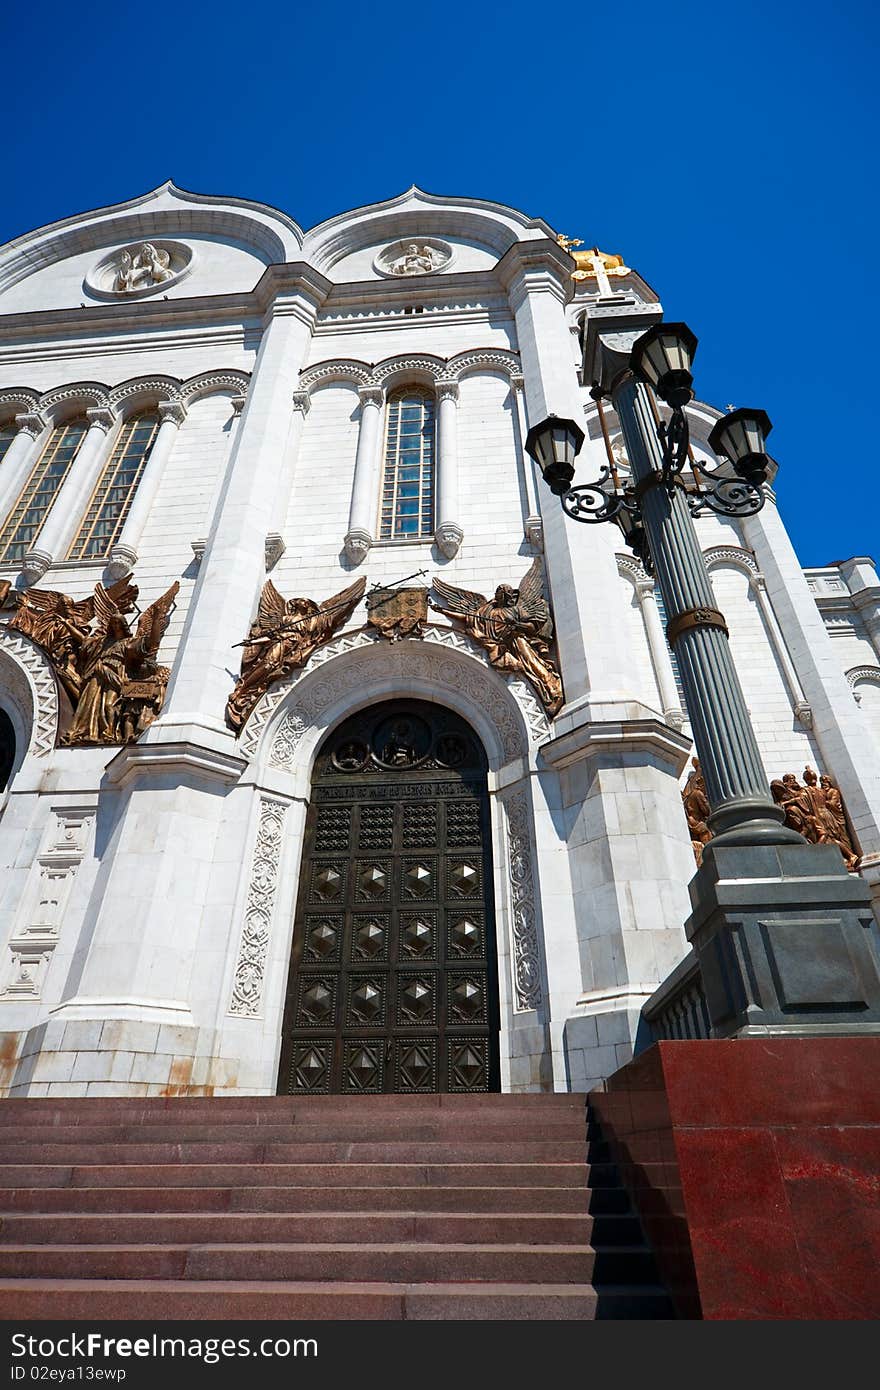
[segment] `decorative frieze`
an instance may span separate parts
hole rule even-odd
[[[540,952],[538,938],[528,805],[526,793],[520,789],[504,801],[506,819],[508,864],[511,898],[511,925],[515,1005],[518,1010],[538,1009],[542,1003]]]
[[[35,862],[21,917],[8,942],[9,959],[5,962],[5,982],[0,993],[1,999],[34,1002],[39,1000],[54,950],[59,940],[63,918],[75,877],[86,851],[95,813],[94,808],[60,808],[52,812],[49,832],[44,850]]]
[[[261,1014],[265,973],[276,896],[287,804],[268,798],[261,798],[257,833],[244,912],[244,918],[233,980],[231,999],[228,1012],[234,1017],[258,1018]]]

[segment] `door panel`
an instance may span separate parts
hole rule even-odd
[[[285,1016],[279,1091],[285,1093],[465,1092],[498,1089],[498,1010],[485,754],[471,728],[450,711],[423,702],[395,701],[364,711],[345,722],[324,743],[316,763],[306,829]]]

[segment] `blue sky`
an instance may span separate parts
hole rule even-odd
[[[876,374],[871,365],[878,313],[877,10],[866,2],[830,6],[781,0],[575,7],[509,3],[255,4],[62,5],[52,1],[19,9],[0,104],[6,132],[0,241],[74,212],[127,199],[170,178],[186,189],[251,197],[286,210],[305,228],[340,210],[393,195],[414,182],[430,191],[488,197],[545,217],[554,228],[624,255],[661,294],[667,318],[684,318],[698,335],[697,393],[714,404],[762,405],[773,419],[780,503],[803,563],[820,564],[862,552],[880,557],[873,489],[877,487]]]

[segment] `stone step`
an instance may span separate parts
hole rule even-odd
[[[527,1093],[515,1094],[484,1093],[477,1095],[380,1095],[268,1097],[232,1096],[195,1096],[167,1097],[144,1096],[34,1097],[0,1099],[0,1125],[24,1123],[45,1124],[164,1123],[219,1123],[224,1122],[281,1124],[303,1119],[308,1124],[341,1117],[355,1125],[380,1115],[390,1120],[393,1115],[412,1120],[481,1116],[486,1117],[520,1116],[545,1117],[576,1115],[586,1124],[584,1095]]]
[[[0,1279],[23,1278],[56,1279],[143,1279],[357,1281],[443,1282],[590,1283],[596,1258],[590,1247],[510,1244],[408,1244],[280,1243],[271,1245],[16,1245],[0,1245]]]
[[[503,1187],[558,1186],[562,1188],[611,1187],[616,1184],[615,1171],[607,1166],[590,1169],[582,1162],[507,1163],[299,1163],[279,1164],[172,1162],[161,1164],[140,1164],[14,1165],[0,1166],[0,1188],[33,1187],[206,1187],[322,1186],[326,1188],[357,1186]]]
[[[33,1144],[8,1142],[5,1135],[0,1147],[0,1165],[48,1164],[211,1163],[271,1164],[314,1163],[444,1163],[487,1162],[499,1164],[583,1161],[584,1151],[580,1141],[548,1140],[482,1142],[478,1141],[377,1141],[291,1142],[119,1143],[96,1144],[58,1143]]]
[[[63,1245],[181,1245],[185,1244],[270,1246],[294,1244],[443,1245],[589,1245],[593,1219],[587,1215],[544,1213],[431,1213],[398,1211],[374,1213],[365,1210],[352,1212],[260,1213],[116,1213],[109,1220],[104,1213],[4,1213],[0,1219],[0,1246]]]
[[[4,1128],[0,1142],[3,1150],[18,1144],[36,1146],[44,1144],[114,1145],[134,1143],[192,1144],[281,1143],[389,1143],[389,1126],[382,1117],[351,1124],[341,1117],[317,1122],[294,1121],[288,1124],[261,1124],[255,1137],[255,1126],[245,1123],[206,1124],[167,1122],[87,1125],[17,1125]],[[464,1143],[477,1136],[482,1144],[557,1142],[577,1143],[584,1154],[583,1126],[579,1116],[551,1118],[544,1122],[532,1115],[523,1121],[517,1118],[481,1119],[475,1137],[473,1120],[454,1112],[444,1119],[396,1120],[393,1127],[393,1142]]]
[[[451,1187],[422,1185],[403,1186],[341,1187],[314,1186],[294,1187],[73,1187],[0,1189],[0,1214],[18,1212],[153,1212],[183,1212],[408,1211],[477,1213],[500,1212],[587,1214],[591,1195],[587,1187]]]
[[[379,1320],[592,1320],[596,1318],[669,1318],[668,1298],[657,1289],[603,1287],[598,1290],[580,1284],[516,1283],[402,1283],[219,1281],[145,1280],[0,1280],[0,1301],[6,1318],[21,1321],[50,1319],[98,1322],[116,1320],[243,1320],[268,1321]]]

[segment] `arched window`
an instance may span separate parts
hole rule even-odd
[[[14,419],[10,419],[0,424],[0,464],[4,458],[17,433],[17,427]]]
[[[84,519],[68,553],[68,559],[98,559],[106,557],[119,536],[150,452],[159,424],[158,412],[152,410],[129,418],[122,426],[111,455],[102,472]]]
[[[423,388],[407,387],[395,391],[388,399],[386,441],[379,539],[405,539],[432,535],[434,527],[434,495],[435,407],[433,395]]]
[[[66,476],[73,460],[88,430],[88,421],[82,416],[64,422],[53,429],[45,446],[6,522],[0,531],[0,563],[6,564],[22,560],[29,551]]]

